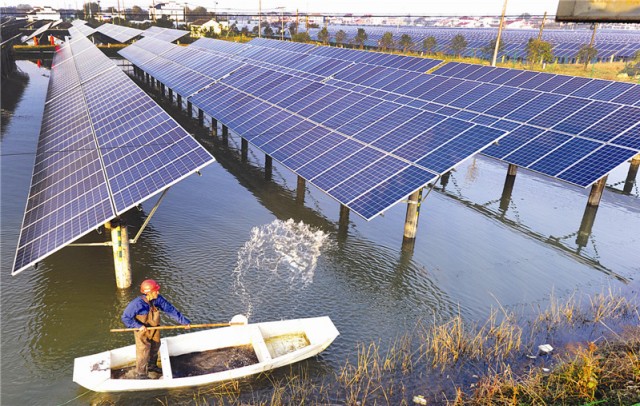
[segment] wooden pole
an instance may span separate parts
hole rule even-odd
[[[507,176],[516,176],[517,172],[517,166],[509,163],[508,168]]]
[[[508,0],[504,0],[503,6],[499,28],[493,55],[491,65],[493,67],[497,66],[496,65],[497,56],[502,33],[507,5]]]
[[[632,192],[634,183],[637,176],[638,170],[640,166],[640,153],[631,159],[630,167],[627,176],[623,190],[624,193],[629,194]]]
[[[595,38],[596,33],[598,24],[594,22],[593,26],[593,30],[589,46],[589,48],[593,49]],[[587,57],[585,57],[585,65],[584,69],[586,70],[590,61],[590,59],[587,54]]]
[[[126,223],[119,219],[111,222],[111,231],[112,243],[114,262],[116,282],[117,287],[121,289],[125,289],[131,286],[131,271],[129,249],[129,241]]]
[[[304,204],[304,200],[306,191],[306,181],[303,177],[299,176],[298,175],[297,180],[296,199],[297,203],[302,204]]]
[[[543,17],[538,35],[537,39],[540,40],[542,39],[542,37],[544,26],[546,19],[547,13],[545,10]]]
[[[600,201],[604,190],[606,185],[607,176],[600,179],[595,183],[593,184],[588,200],[588,206],[599,206]]]
[[[265,179],[267,180],[271,180],[272,176],[273,166],[272,157],[268,155],[265,155]]]
[[[421,202],[422,196],[422,188],[417,190],[410,195],[407,204],[407,209],[404,230],[404,239],[415,239],[417,233],[417,229],[419,214],[419,210]]]

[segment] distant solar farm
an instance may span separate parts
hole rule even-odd
[[[457,28],[423,27],[357,26],[329,25],[328,29],[331,44],[336,45],[336,33],[341,30],[346,33],[346,43],[351,44],[359,28],[364,28],[368,38],[364,42],[364,47],[377,48],[382,37],[387,32],[392,32],[395,43],[393,47],[398,50],[402,48],[397,42],[404,33],[410,36],[413,44],[409,49],[413,52],[421,52],[425,51],[423,44],[425,39],[429,37],[434,37],[436,41],[435,52],[447,55],[457,53],[452,50],[450,46],[452,39],[457,35],[463,35],[468,45],[460,55],[468,57],[486,57],[483,51],[497,35],[497,28]],[[603,61],[608,61],[612,59],[618,61],[627,61],[633,58],[636,52],[640,51],[640,30],[602,30],[597,32],[595,39],[594,48],[598,51],[596,59]],[[558,63],[573,63],[580,48],[590,43],[592,31],[583,29],[579,30],[555,30],[543,30],[542,40],[549,42],[553,45],[553,53]],[[539,30],[504,30],[501,39],[504,49],[498,54],[499,58],[522,60],[527,58],[526,46],[530,38],[537,38]],[[321,28],[311,28],[308,32],[312,40],[319,41],[318,34]],[[288,30],[284,35],[290,37]]]

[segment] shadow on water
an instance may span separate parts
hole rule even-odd
[[[551,235],[545,235],[533,230],[525,224],[518,220],[517,216],[513,219],[507,216],[509,210],[517,211],[517,207],[512,197],[516,176],[506,175],[504,186],[500,197],[483,203],[477,203],[467,199],[462,194],[446,189],[452,174],[448,173],[441,181],[440,185],[435,187],[435,190],[461,203],[467,207],[487,217],[494,219],[526,236],[559,250],[579,262],[594,268],[624,283],[629,283],[630,280],[604,265],[596,258],[589,257],[581,251],[588,244],[596,217],[598,207],[586,205],[582,220],[576,231],[568,235],[558,237]],[[575,245],[564,243],[563,241],[575,236]],[[497,209],[491,208],[497,204]]]
[[[0,114],[0,139],[4,136],[5,130],[9,124],[17,106],[22,98],[30,79],[28,74],[16,69],[7,78],[2,78],[0,86],[3,88],[1,95],[0,105],[2,106]]]

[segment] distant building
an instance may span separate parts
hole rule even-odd
[[[198,20],[191,24],[190,25],[191,37],[198,38],[203,37],[208,32],[212,32],[217,35],[221,34],[223,30],[229,30],[229,24],[227,21],[219,22],[212,19],[210,20]]]
[[[156,20],[161,19],[164,17],[169,20],[172,20],[176,22],[176,24],[185,23],[185,10],[184,6],[175,2],[170,2],[166,3],[158,3],[149,7],[149,16],[150,20]]]
[[[31,12],[27,13],[28,21],[32,21],[47,20],[56,21],[61,19],[61,15],[60,12],[48,6],[42,7],[34,7]]]

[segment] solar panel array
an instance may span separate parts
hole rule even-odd
[[[177,40],[183,37],[183,36],[190,35],[190,31],[181,30],[175,29],[164,28],[155,26],[152,26],[142,32],[141,35],[145,37],[153,38],[168,42],[172,42]]]
[[[311,74],[304,66],[282,69],[282,53],[268,64],[263,56],[272,52],[269,48],[246,45],[243,52],[223,54],[220,49],[238,49],[221,41],[201,40],[188,47],[168,46],[144,39],[120,51],[136,65],[171,88],[180,89],[191,103],[239,134],[260,149],[364,218],[372,218],[502,136],[506,132],[435,113],[323,83],[333,72]],[[419,73],[395,68],[386,68],[402,73]],[[361,63],[357,65],[370,68],[383,67]],[[300,54],[293,53],[291,61],[300,59]],[[181,72],[192,71],[192,77]],[[312,56],[324,61],[329,58]],[[348,61],[344,66],[356,64]]]
[[[448,93],[456,95],[455,99],[445,101],[448,106],[464,109],[472,121],[481,121],[491,127],[508,129],[512,132],[499,143],[483,151],[486,155],[582,186],[588,186],[640,151],[640,86],[628,83],[491,67],[460,63],[450,63],[434,72],[434,80],[451,89]]]
[[[135,28],[127,27],[106,23],[96,28],[96,30],[102,34],[107,36],[121,43],[125,43],[142,34],[143,31]]]
[[[324,82],[388,100],[400,100],[404,103],[510,132],[501,142],[486,149],[483,153],[510,163],[528,168],[582,187],[589,186],[638,152],[640,145],[638,138],[640,115],[640,86],[627,83],[468,64],[449,63],[429,75],[424,75],[384,68],[353,64]],[[275,47],[282,41],[259,40]],[[524,132],[532,138],[522,138]]]
[[[89,26],[86,21],[82,20],[72,20],[72,26],[69,30],[70,35],[73,37],[76,32],[75,36],[88,36],[97,31]]]
[[[80,35],[62,46],[54,57],[31,186],[12,273],[18,273],[94,229],[213,161],[213,157],[84,36]]]
[[[450,48],[451,40],[457,35],[461,35],[467,40],[467,48],[462,52],[463,56],[483,57],[483,50],[497,35],[497,30],[493,28],[474,28],[379,26],[364,26],[328,25],[328,29],[331,43],[335,43],[335,34],[339,31],[345,32],[347,37],[345,43],[352,43],[358,29],[363,27],[368,37],[364,45],[370,47],[378,47],[382,36],[387,32],[392,32],[395,43],[392,48],[401,49],[397,42],[403,34],[409,35],[413,43],[411,50],[418,52],[424,51],[423,43],[426,38],[433,36],[436,40],[435,51],[447,54],[458,54]],[[598,59],[607,60],[611,57],[629,59],[640,49],[640,32],[632,30],[598,30],[594,46],[598,51]],[[587,29],[571,30],[547,29],[543,31],[542,40],[552,43],[554,56],[559,58],[559,62],[570,62],[574,60],[580,48],[590,43],[592,31]],[[499,52],[499,57],[503,56],[514,59],[526,59],[527,55],[526,47],[530,38],[538,38],[539,29],[505,29],[502,34],[503,49]],[[321,28],[311,28],[308,33],[312,39],[317,40]],[[291,34],[286,32],[287,37]]]
[[[208,84],[205,71],[201,82],[184,93],[191,102],[365,218],[370,219],[397,201],[382,194],[371,193],[366,204],[354,201],[333,184],[315,176],[324,171],[346,185],[370,186],[352,173],[346,179],[334,174],[337,163],[353,152],[350,140],[375,149],[387,156],[398,156],[433,174],[443,173],[467,157],[508,132],[507,136],[485,150],[488,155],[584,187],[590,185],[640,151],[638,103],[638,85],[525,71],[464,64],[447,64],[430,74],[358,62],[347,63],[339,71],[310,72],[297,64],[302,56],[322,47],[295,46],[295,50],[306,53],[295,55],[293,46],[279,41],[261,40],[257,47],[202,38],[181,51],[161,50],[159,44],[139,43],[139,47],[150,47],[149,51],[129,47],[122,51],[133,55],[132,62],[153,76],[162,75],[167,62],[165,56],[174,52],[172,60],[177,69],[193,69],[182,63],[190,53],[194,60],[200,60],[201,51],[209,51],[221,61],[239,61],[243,64],[235,71],[233,66],[217,75],[210,75]],[[175,75],[162,82],[171,87],[185,87],[185,75]],[[279,43],[285,44],[290,54],[268,51],[260,55],[256,48],[270,48]],[[480,69],[476,74],[462,79],[446,75],[460,74],[471,67]],[[330,146],[337,161],[317,159]],[[316,159],[321,169],[312,171],[304,159]],[[476,138],[462,136],[465,125],[474,127],[468,134],[480,133]],[[453,130],[442,121],[455,119]],[[377,168],[372,159],[361,163]],[[428,128],[445,137],[439,140]],[[406,149],[416,148],[416,156],[409,153]],[[576,93],[567,90],[576,85]]]

